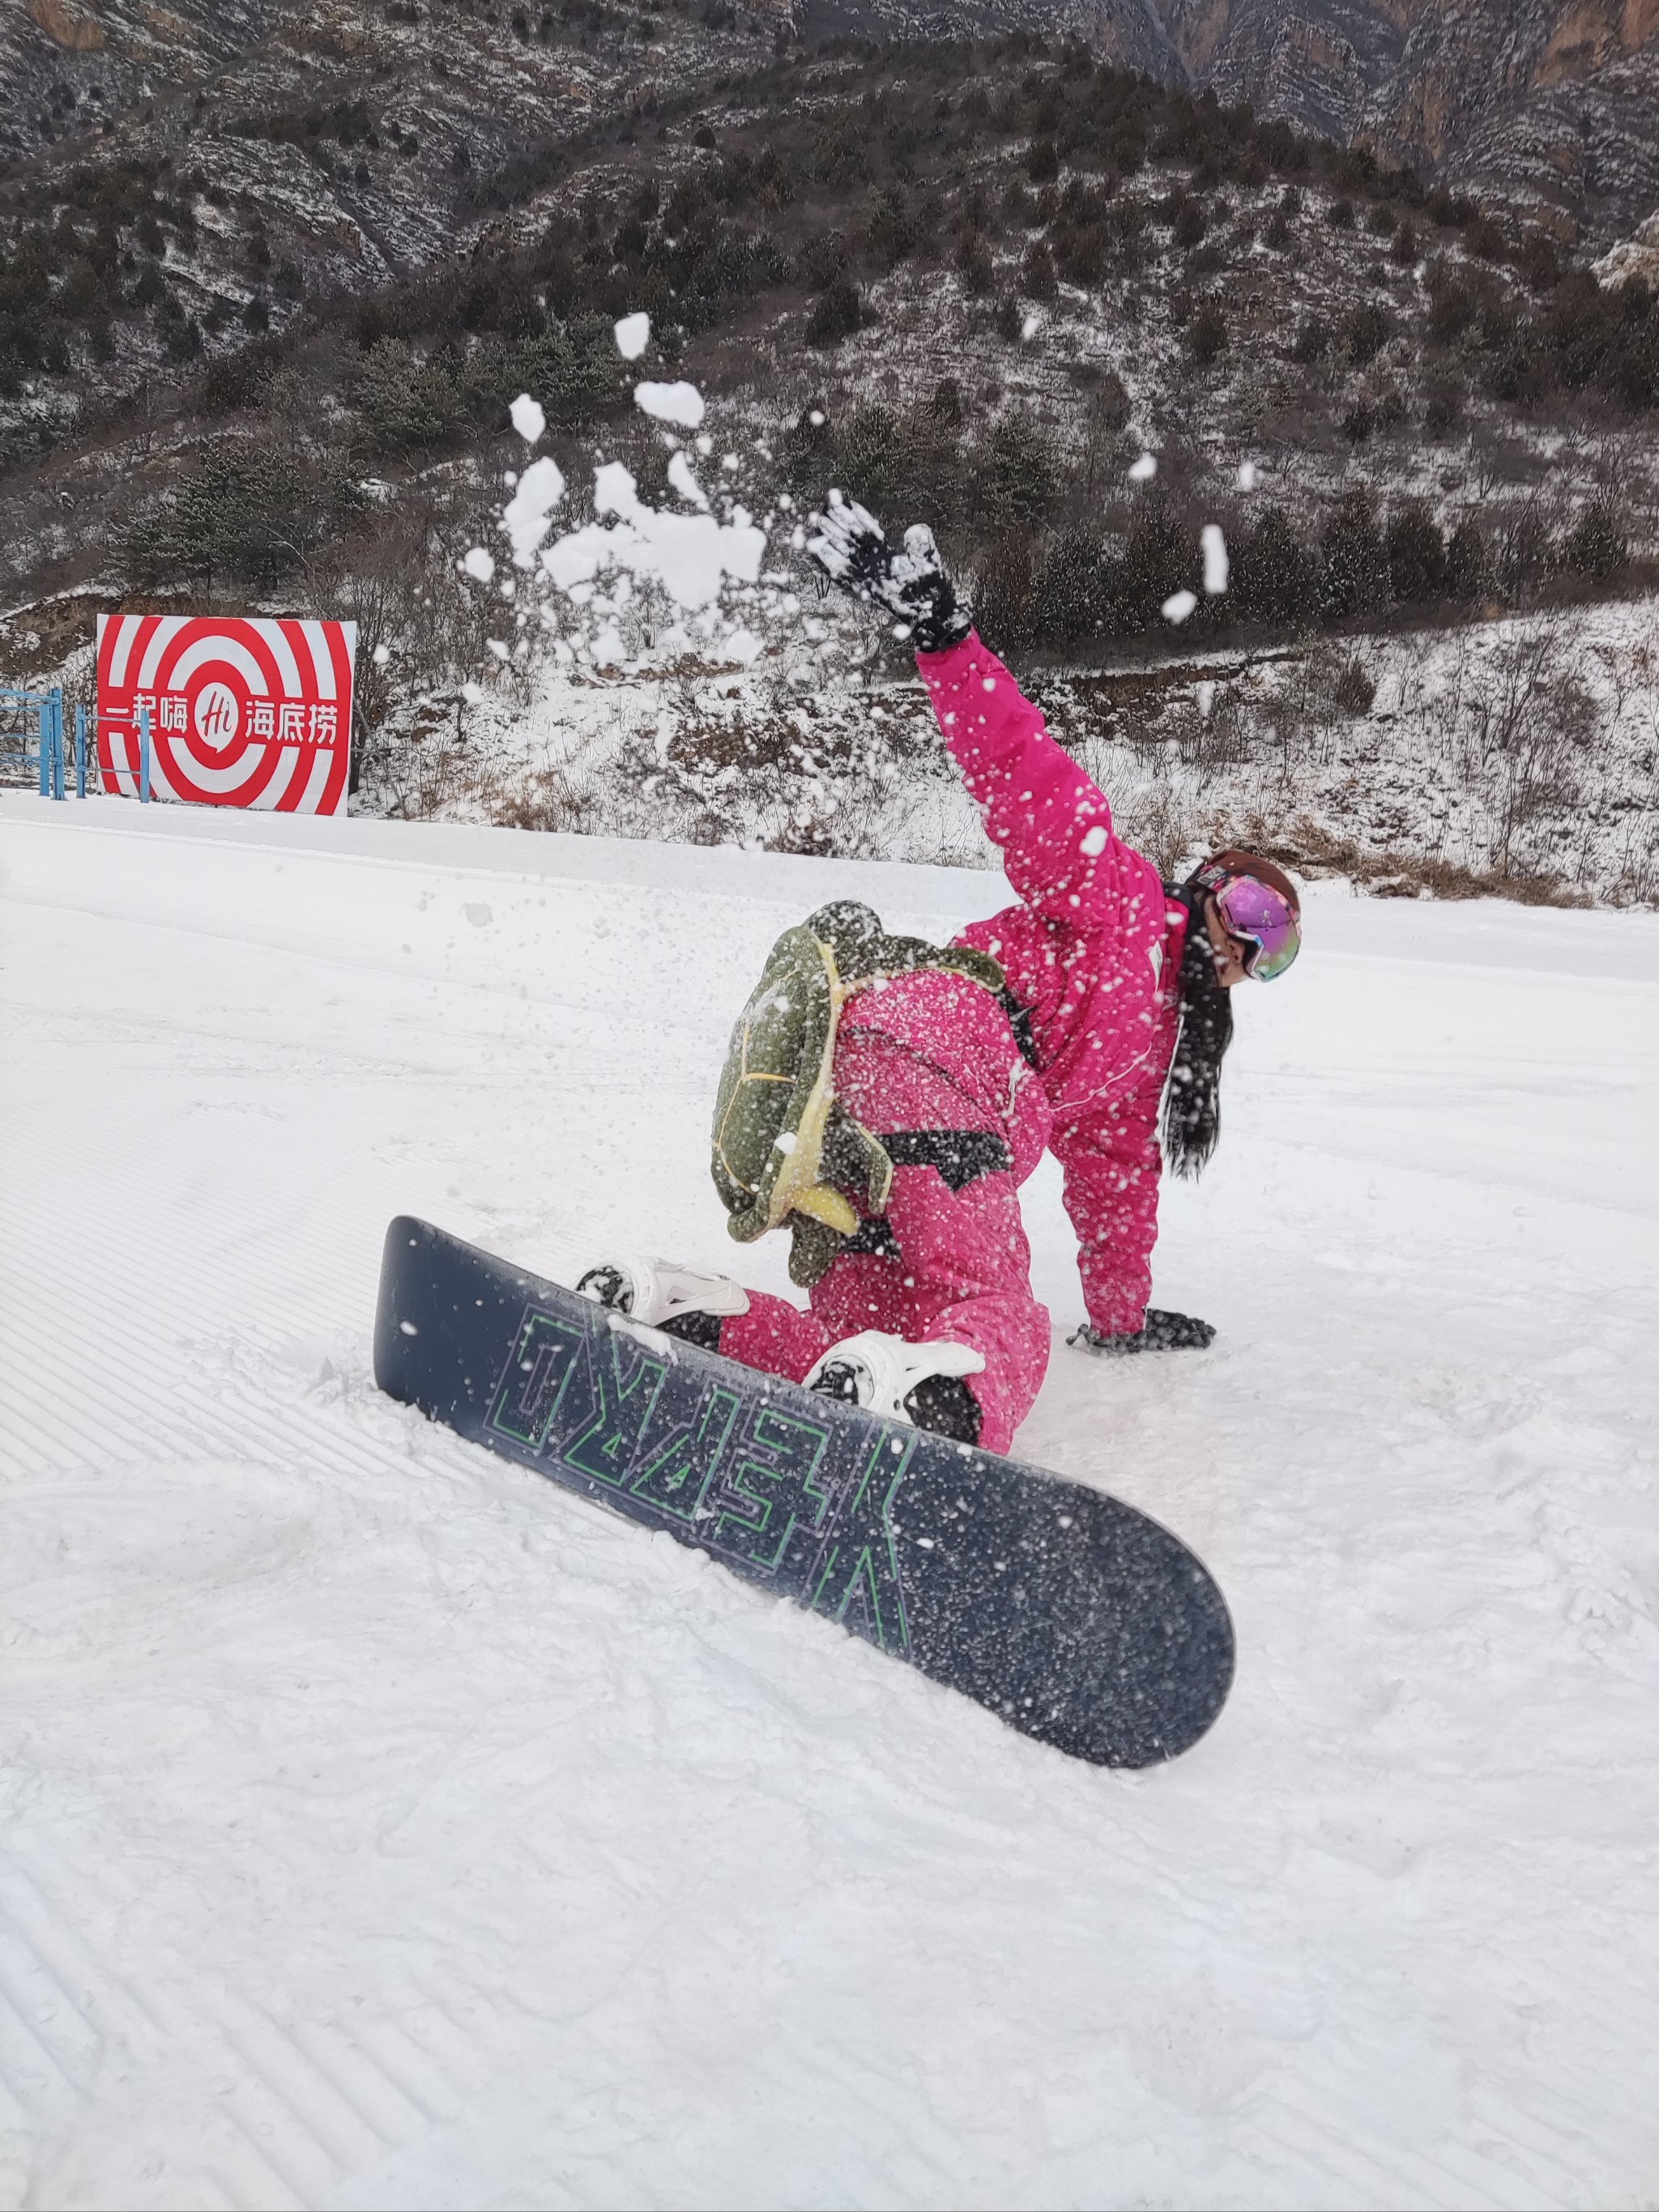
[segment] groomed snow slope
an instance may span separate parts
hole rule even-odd
[[[556,1275],[619,1242],[712,1261],[731,1255],[703,1164],[705,1117],[725,1027],[775,931],[832,892],[868,896],[893,922],[942,932],[996,902],[997,878],[470,830],[3,802],[3,1674],[0,1675],[0,2194],[38,2206],[1621,2205],[1656,2200],[1659,1386],[1659,922],[1649,917],[1310,899],[1310,947],[1292,979],[1244,1005],[1215,1170],[1167,1200],[1158,1294],[1223,1325],[1211,1355],[1103,1364],[1057,1345],[1022,1451],[1163,1517],[1212,1563],[1236,1613],[1240,1679],[1213,1735],[1170,1770],[1124,1778],[1074,1765],[852,1640],[380,1400],[368,1335],[383,1224],[407,1208]],[[1057,1330],[1079,1312],[1057,1191],[1040,1176],[1026,1207]]]

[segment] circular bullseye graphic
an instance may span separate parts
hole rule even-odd
[[[99,618],[99,748],[106,788],[137,796],[141,784],[142,730],[148,722],[153,795],[196,804],[327,813],[343,811],[349,779],[351,697],[356,625],[294,619],[120,616]]]

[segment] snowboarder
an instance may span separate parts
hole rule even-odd
[[[1049,1357],[1049,1319],[1033,1295],[1017,1188],[1049,1148],[1061,1163],[1088,1316],[1070,1341],[1102,1354],[1206,1347],[1212,1324],[1147,1305],[1161,1166],[1195,1176],[1217,1145],[1220,1066],[1232,1035],[1232,987],[1284,974],[1300,945],[1299,896],[1273,863],[1237,849],[1220,852],[1176,886],[1114,833],[1109,804],[975,631],[926,527],[912,527],[896,552],[867,510],[834,496],[808,551],[834,583],[879,609],[911,640],[949,750],[981,811],[1019,902],[939,949],[887,935],[869,909],[838,902],[781,939],[737,1027],[716,1109],[714,1173],[739,1240],[787,1224],[794,1234],[792,1278],[810,1289],[810,1311],[720,1277],[643,1260],[607,1261],[582,1279],[586,1294],[740,1362],[988,1449],[1005,1452],[1036,1395]]]

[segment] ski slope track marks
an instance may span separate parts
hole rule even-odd
[[[1656,2201],[1659,1828],[1659,925],[1652,916],[1362,902],[1317,885],[1295,975],[1243,1006],[1214,1170],[1165,1197],[1155,1296],[1220,1324],[1212,1353],[1098,1364],[1060,1340],[1081,1312],[1066,1222],[1046,1170],[1025,1199],[1054,1358],[1019,1452],[1164,1520],[1211,1563],[1236,1617],[1241,1666],[1227,1711],[1187,1759],[1139,1775],[1080,1768],[822,1623],[434,1428],[374,1392],[368,1358],[380,1236],[393,1212],[419,1212],[555,1279],[617,1247],[716,1264],[732,1252],[705,1168],[706,1121],[726,1027],[777,931],[832,895],[868,898],[893,927],[944,935],[1006,895],[995,876],[432,826],[288,820],[0,799],[4,1165],[0,1207],[0,2203],[21,2206],[1600,2206]],[[785,1288],[784,1252],[745,1253],[758,1286]]]

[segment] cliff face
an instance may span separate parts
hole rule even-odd
[[[1374,86],[1389,81],[1397,69],[1405,40],[1404,27],[1372,0],[1318,0],[1313,6],[1291,6],[1284,0],[1161,0],[1160,9],[1183,65],[1194,82],[1212,88],[1226,101],[1247,100],[1262,112],[1282,117],[1335,139],[1346,140],[1358,129]]]
[[[1017,28],[1082,32],[1103,58],[1168,81],[1182,81],[1336,141],[1367,144],[1389,161],[1409,161],[1437,181],[1510,202],[1544,222],[1565,242],[1604,248],[1659,208],[1659,0],[794,0],[793,19],[810,36],[852,27],[888,36]]]
[[[1499,195],[1534,209],[1565,238],[1606,244],[1659,207],[1659,0],[1154,0],[1181,63],[1192,82],[1331,137],[1361,140],[1390,159],[1408,159],[1439,179]]]
[[[1438,182],[1509,201],[1546,223],[1565,241],[1603,249],[1659,208],[1659,0],[794,0],[793,20],[810,36],[852,27],[888,36],[1019,28],[1083,33],[1103,58],[1200,88],[1337,141],[1367,144],[1389,161],[1408,161]]]

